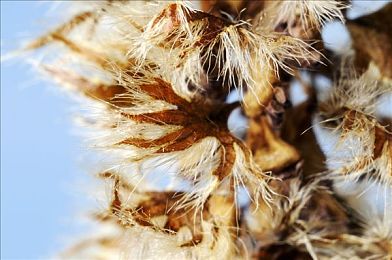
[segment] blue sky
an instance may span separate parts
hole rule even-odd
[[[36,80],[37,74],[27,65],[17,60],[11,60],[1,63],[1,248],[1,259],[31,259],[44,258],[54,254],[63,246],[64,237],[75,232],[78,228],[73,220],[77,213],[75,209],[79,199],[84,195],[76,189],[74,183],[84,174],[81,169],[78,155],[83,153],[77,136],[71,134],[71,110],[73,106],[70,100],[56,91],[55,86],[48,83]],[[32,1],[1,1],[1,43],[2,55],[19,46],[21,42],[50,28],[54,24],[48,24],[43,22],[50,5],[46,3],[39,3]]]

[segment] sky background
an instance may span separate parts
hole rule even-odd
[[[81,155],[87,150],[80,145],[80,138],[72,133],[72,114],[73,102],[66,96],[57,91],[54,84],[37,80],[37,73],[28,65],[16,60],[1,62],[1,259],[42,259],[53,255],[62,248],[68,239],[83,230],[77,220],[85,201],[85,194],[78,188],[87,175]],[[1,50],[2,56],[20,45],[24,40],[33,38],[56,24],[56,18],[47,18],[52,4],[32,1],[1,1]],[[328,35],[324,35],[330,44],[343,44],[349,37],[339,30],[339,24],[329,26]],[[379,8],[385,1],[370,2],[356,1],[353,16]]]
[[[85,174],[80,165],[79,155],[83,153],[83,149],[79,144],[79,138],[71,133],[72,129],[71,118],[73,104],[69,98],[56,91],[54,84],[37,80],[37,73],[26,64],[22,64],[19,60],[2,61],[1,68],[1,259],[31,259],[46,258],[54,254],[64,245],[65,237],[70,236],[79,229],[75,222],[79,200],[83,200],[84,193],[78,192],[75,183]],[[52,5],[48,3],[38,3],[34,1],[1,1],[1,41],[2,55],[8,51],[16,48],[25,40],[44,32],[54,24],[46,23],[44,19]]]

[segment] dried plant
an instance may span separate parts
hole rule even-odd
[[[216,0],[200,2],[201,11],[188,2],[116,1],[85,2],[82,10],[65,23],[27,45],[24,49],[31,51],[53,45],[57,47],[48,60],[39,64],[42,71],[80,98],[89,109],[81,122],[88,131],[90,142],[104,154],[106,161],[98,175],[110,189],[107,209],[90,216],[98,226],[77,244],[60,254],[60,258],[103,259],[121,258],[134,259],[390,259],[392,255],[392,116],[378,113],[392,104],[380,105],[382,99],[392,95],[390,66],[392,57],[390,20],[391,3],[375,14],[348,21],[353,43],[352,50],[344,56],[337,56],[324,49],[320,31],[327,22],[347,19],[343,10],[350,5],[344,1],[246,1]],[[228,125],[229,117],[236,108],[249,120],[245,135],[236,135]],[[290,87],[293,80],[299,81],[308,98],[300,104],[291,104]],[[315,79],[321,75],[330,79],[333,85],[323,93]],[[383,205],[372,202],[368,190],[376,186]],[[363,44],[366,31],[372,32],[371,43]],[[152,186],[153,179],[164,175],[164,182]],[[231,92],[237,93],[239,101],[228,102]],[[304,70],[310,75],[310,82],[304,79]]]

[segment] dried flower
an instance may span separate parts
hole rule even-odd
[[[88,236],[62,254],[62,258],[197,259],[359,259],[368,258],[387,259],[392,256],[392,227],[388,194],[392,185],[392,138],[388,119],[378,116],[377,107],[381,97],[392,93],[392,88],[382,60],[367,48],[358,48],[364,30],[359,22],[350,22],[355,40],[355,67],[351,57],[331,58],[331,54],[323,50],[320,33],[324,24],[335,19],[346,20],[341,10],[347,6],[340,1],[217,1],[200,3],[204,11],[193,8],[189,2],[113,1],[94,2],[67,22],[31,43],[25,50],[34,50],[57,42],[57,52],[52,61],[39,64],[42,70],[88,104],[89,112],[84,115],[83,124],[93,131],[88,134],[94,147],[102,150],[109,162],[98,176],[110,187],[107,208],[92,215],[99,226]],[[358,198],[373,185],[383,186],[385,207],[374,210],[364,199],[360,208]],[[246,135],[238,137],[229,129],[228,122],[233,110],[239,108],[248,121]],[[291,105],[293,79],[298,80],[308,99],[297,105]],[[322,94],[316,80],[320,73],[334,81],[332,87]],[[165,184],[151,185],[150,175],[164,176]],[[238,90],[239,101],[228,102],[232,90]],[[329,59],[335,62],[323,70],[319,67]],[[248,194],[249,200],[242,203],[241,190]],[[304,80],[303,71],[309,69],[310,81]],[[349,195],[341,185],[352,185]],[[336,81],[331,74],[334,70],[340,76]],[[309,130],[313,119],[313,132]]]

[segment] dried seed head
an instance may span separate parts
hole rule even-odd
[[[314,130],[320,144],[327,158],[327,164],[329,169],[336,173],[339,173],[355,179],[360,177],[366,173],[368,177],[386,183],[392,184],[392,137],[390,132],[382,125],[378,121],[375,113],[378,100],[383,94],[392,93],[392,85],[374,80],[369,71],[358,77],[352,70],[342,72],[343,76],[332,89],[329,98],[320,103],[320,116],[315,119],[316,122]],[[325,127],[319,124],[325,122]]]
[[[96,47],[96,39],[87,40],[83,48],[67,36],[69,30],[64,31],[65,25],[42,37],[29,47],[34,48],[40,47],[58,38],[73,53],[95,65],[96,71],[104,75],[104,79],[94,78],[84,71],[60,68],[55,64],[43,66],[46,71],[63,84],[91,99],[95,104],[88,121],[95,129],[96,133],[93,139],[95,146],[117,157],[117,163],[109,168],[118,169],[124,167],[142,165],[153,159],[155,168],[161,165],[174,166],[178,177],[190,183],[192,187],[179,203],[179,207],[195,207],[201,210],[209,196],[221,186],[230,183],[228,193],[249,181],[255,183],[254,197],[263,196],[266,200],[270,199],[266,182],[268,178],[253,161],[251,153],[242,142],[231,134],[227,126],[227,118],[238,103],[228,104],[197,98],[189,98],[178,85],[171,71],[170,63],[158,63],[148,57],[116,58],[133,48],[137,53],[149,53],[148,49],[139,45],[147,43],[163,48],[167,45],[185,45],[197,40],[191,21],[213,23],[217,18],[199,11],[194,11],[184,4],[174,3],[169,5],[149,22],[139,35],[144,40],[132,48],[115,50],[96,48],[93,52],[88,46]],[[218,34],[226,30],[237,34],[236,27],[218,27],[218,31],[199,35],[208,42],[215,41]],[[103,12],[100,8],[96,13],[110,17],[112,8],[120,8],[109,4]],[[75,15],[68,24],[73,25],[72,30],[76,29],[80,17]],[[138,28],[132,24],[130,25],[137,34]],[[230,48],[228,45],[221,48]],[[249,33],[243,28],[245,34]]]
[[[96,218],[101,224],[101,229],[105,228],[110,232],[105,232],[95,238],[90,238],[71,248],[63,254],[63,258],[91,258],[97,256],[105,258],[111,258],[117,256],[121,258],[138,259],[154,258],[171,259],[198,259],[212,257],[218,257],[232,258],[235,254],[235,237],[233,233],[235,229],[235,208],[233,202],[233,197],[227,197],[215,195],[210,198],[202,212],[196,212],[192,210],[174,210],[174,206],[185,194],[181,192],[141,192],[129,185],[127,181],[116,174],[104,173],[101,177],[113,179],[112,198],[108,212],[97,214]]]
[[[251,207],[246,219],[248,228],[253,236],[257,239],[258,243],[256,249],[258,253],[267,258],[277,257],[275,259],[293,254],[302,256],[306,259],[311,257],[316,260],[320,253],[317,249],[317,243],[327,237],[336,236],[347,231],[347,225],[349,221],[344,210],[334,198],[329,194],[327,189],[321,187],[320,180],[315,180],[305,184],[300,181],[297,176],[281,181],[272,182],[271,184],[274,190],[283,196],[276,198],[272,208],[264,207]],[[282,247],[276,245],[282,245]]]
[[[247,88],[249,92],[256,96],[257,88],[260,83],[255,76],[262,70],[276,71],[279,67],[291,72],[290,67],[283,62],[287,60],[294,60],[298,62],[314,58],[310,47],[304,42],[295,38],[265,31],[254,31],[250,25],[242,21],[236,23],[193,9],[183,4],[170,4],[152,19],[139,37],[135,39],[136,48],[130,50],[131,55],[142,62],[147,58],[155,61],[160,60],[164,63],[164,67],[170,71],[172,80],[179,89],[178,93],[185,98],[192,95],[188,88],[189,83],[196,86],[196,90],[205,87],[215,81],[220,81],[225,85],[238,88],[242,91]]]
[[[118,167],[140,164],[150,159],[155,159],[155,166],[162,165],[171,165],[177,167],[178,176],[190,181],[194,186],[190,192],[184,198],[182,206],[190,206],[201,207],[212,192],[217,189],[222,182],[233,179],[236,185],[250,180],[260,184],[260,190],[265,191],[265,176],[262,172],[253,162],[252,156],[243,143],[232,135],[227,127],[227,120],[228,116],[236,104],[211,106],[194,102],[188,102],[176,94],[169,83],[159,78],[146,79],[146,75],[155,75],[150,71],[142,72],[139,68],[137,74],[145,76],[133,79],[129,70],[120,75],[127,80],[117,82],[113,85],[95,84],[80,76],[70,77],[70,73],[61,73],[53,69],[49,70],[54,76],[69,75],[61,78],[66,84],[77,84],[73,86],[90,96],[96,97],[100,95],[106,97],[97,101],[106,105],[97,106],[92,119],[96,128],[96,136],[93,140],[98,147],[111,153],[115,153],[120,160]]]

